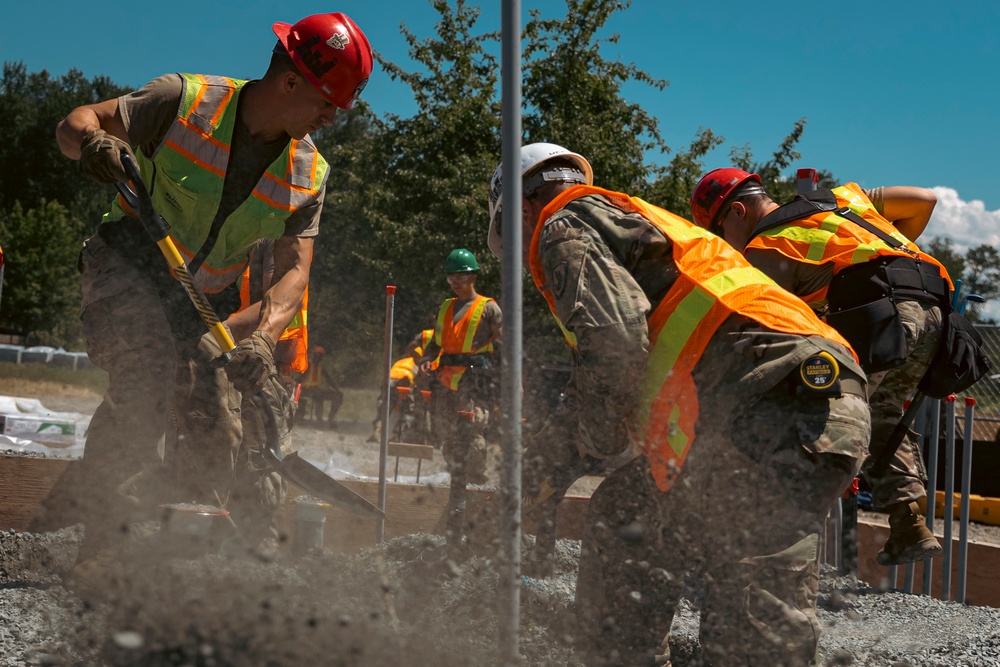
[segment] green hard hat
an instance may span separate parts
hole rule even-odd
[[[471,251],[463,248],[459,248],[452,251],[448,256],[445,262],[444,269],[446,274],[456,273],[477,272],[481,269],[475,257]]]

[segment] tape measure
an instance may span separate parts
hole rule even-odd
[[[821,351],[808,357],[800,365],[799,374],[804,394],[823,395],[835,393],[839,394],[841,390],[840,385],[840,370],[838,362],[829,352]]]

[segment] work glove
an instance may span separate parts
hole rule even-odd
[[[260,390],[275,371],[274,358],[275,343],[265,331],[257,330],[248,338],[243,341],[234,349],[230,359],[224,366],[228,377],[238,391],[244,394]]]
[[[85,135],[81,143],[80,171],[98,183],[105,184],[129,181],[122,163],[121,154],[124,150],[135,159],[132,150],[128,143],[102,129],[97,129],[89,132]]]

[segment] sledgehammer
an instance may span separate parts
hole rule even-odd
[[[196,284],[183,258],[169,235],[167,223],[156,211],[137,164],[131,155],[124,151],[120,156],[130,182],[116,184],[124,203],[135,213],[149,236],[158,247],[221,349],[226,361],[231,357],[235,344],[228,331],[219,319],[205,295]],[[264,452],[270,466],[283,477],[317,497],[347,511],[373,518],[386,518],[382,510],[293,452],[285,457],[282,453],[275,419],[270,403],[259,393],[251,398],[263,416],[267,435],[267,446]]]

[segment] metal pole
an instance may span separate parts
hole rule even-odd
[[[937,478],[940,432],[940,418],[941,404],[940,399],[933,399],[930,404],[931,415],[930,438],[928,442],[928,454],[927,458],[928,476],[927,498],[925,520],[927,526],[933,535],[935,526]],[[930,596],[932,592],[933,566],[933,559],[924,559],[923,564],[922,594]]]
[[[914,430],[918,435],[918,448],[922,451],[923,445],[927,443],[927,402],[923,401],[919,410],[914,420]],[[916,563],[911,562],[907,564],[905,571],[903,590],[908,594],[913,594],[915,583],[915,575]]]
[[[498,613],[499,663],[507,667],[519,665],[520,544],[521,538],[521,389],[522,367],[522,220],[521,212],[522,188],[520,175],[521,123],[521,0],[502,0],[502,167],[503,181],[502,204],[502,227],[504,231],[502,279],[502,306],[504,317],[504,338],[502,348],[501,396],[504,409],[502,428],[503,444],[503,467],[501,533],[502,557]]]
[[[381,544],[384,539],[384,529],[385,525],[384,514],[386,502],[386,473],[388,453],[390,398],[390,371],[392,364],[392,346],[395,286],[387,285],[386,291],[385,331],[384,338],[384,364],[383,381],[381,389],[382,404],[378,493],[378,506],[384,516],[377,519],[377,532],[376,536],[377,544]]]
[[[965,397],[965,404],[964,435],[960,505],[960,532],[958,550],[958,566],[956,600],[964,605],[966,598],[968,538],[968,532],[970,508],[971,478],[972,459],[974,442],[973,437],[974,415],[976,400],[970,397]]]
[[[952,536],[952,529],[954,505],[954,477],[955,421],[955,403],[956,397],[953,393],[945,399],[946,413],[945,428],[946,432],[945,473],[945,484],[943,514],[944,525],[943,538],[943,546],[941,599],[947,601],[951,599]]]

